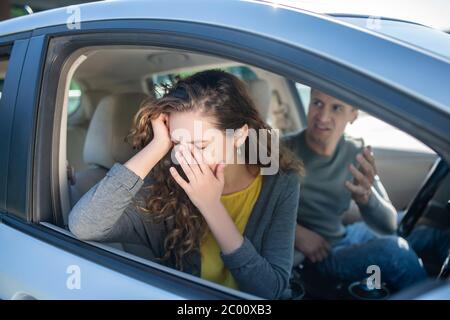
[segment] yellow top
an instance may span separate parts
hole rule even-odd
[[[200,246],[201,258],[201,278],[232,288],[239,289],[238,285],[229,270],[225,267],[220,255],[220,248],[210,230],[203,240]],[[247,223],[262,187],[262,176],[258,175],[248,187],[238,192],[222,196],[221,201],[241,234],[243,234]]]

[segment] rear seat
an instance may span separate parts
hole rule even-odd
[[[125,138],[128,134],[131,127],[133,118],[139,109],[140,104],[147,96],[142,93],[126,93],[110,95],[103,98],[96,109],[89,126],[83,153],[84,162],[90,166],[86,169],[75,173],[74,184],[70,187],[71,207],[91,188],[105,176],[108,171],[116,162],[123,163],[133,156],[134,152],[131,146],[125,142]],[[153,259],[151,251],[145,246],[141,245],[123,243],[121,244],[114,243],[109,245],[146,259]]]
[[[71,204],[72,206],[93,186],[102,179],[115,162],[123,163],[133,155],[133,150],[131,146],[125,142],[125,138],[129,132],[134,116],[137,112],[142,101],[147,96],[141,93],[126,93],[106,96],[100,102],[93,116],[88,129],[83,151],[83,160],[89,167],[75,173],[74,185],[71,186]]]
[[[266,80],[260,79],[251,80],[247,81],[248,89],[251,97],[255,103],[258,110],[263,120],[267,121],[269,115],[269,111],[271,100],[272,94],[272,90],[269,84]]]
[[[77,172],[85,169],[88,167],[83,160],[83,150],[90,120],[102,97],[106,96],[107,92],[99,90],[86,90],[81,96],[80,107],[72,114],[68,117],[67,138],[67,158],[70,164]]]

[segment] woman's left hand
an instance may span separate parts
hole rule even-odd
[[[192,202],[200,211],[204,215],[221,205],[220,198],[221,197],[224,185],[224,164],[219,164],[214,173],[205,162],[201,152],[194,146],[190,148],[185,145],[181,145],[175,155],[189,181],[183,179],[174,167],[170,167],[170,172],[175,180],[184,190]]]

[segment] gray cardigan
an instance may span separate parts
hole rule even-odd
[[[263,176],[263,185],[244,232],[244,241],[241,247],[230,254],[221,254],[224,263],[238,283],[240,290],[265,298],[272,299],[279,298],[288,287],[293,260],[295,229],[300,186],[296,174],[279,173],[271,176]],[[146,188],[142,188],[145,182],[133,172],[121,164],[116,163],[102,180],[89,190],[78,202],[71,211],[69,218],[69,229],[78,239],[107,242],[137,243],[147,245],[156,257],[162,257],[164,253],[164,240],[170,226],[163,223],[157,224],[146,217],[137,209],[133,200],[138,201],[145,198]],[[184,257],[184,271],[194,275],[201,276],[201,259],[198,250]],[[164,264],[174,268],[174,257]]]

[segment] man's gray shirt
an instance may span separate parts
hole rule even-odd
[[[344,212],[349,208],[352,199],[350,191],[345,186],[345,180],[353,181],[353,177],[348,167],[352,163],[357,167],[356,155],[361,152],[364,145],[363,141],[342,136],[332,156],[324,156],[316,154],[307,144],[305,138],[305,131],[302,132],[284,137],[284,143],[303,161],[305,168],[305,175],[301,181],[302,188],[299,201],[299,207],[297,219],[298,224],[319,234],[333,244],[340,240],[345,234],[345,228],[342,221]],[[366,205],[359,205],[359,209],[365,222],[377,232],[388,234],[395,232],[396,228],[396,213],[378,176],[376,176],[369,201]]]

